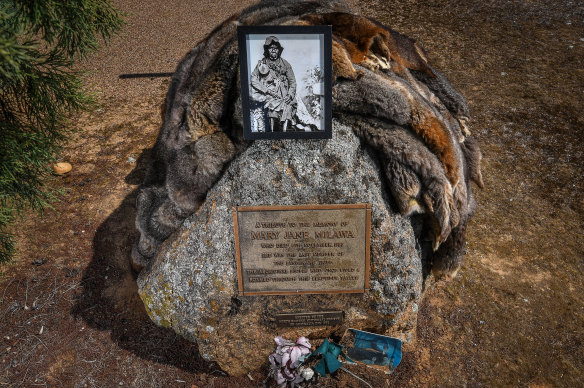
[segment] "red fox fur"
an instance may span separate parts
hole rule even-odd
[[[361,64],[366,60],[370,52],[379,57],[385,58],[388,62],[392,60],[409,69],[423,71],[432,77],[436,77],[428,65],[424,51],[416,44],[415,40],[383,26],[364,17],[340,12],[306,15],[301,18],[314,25],[332,25],[333,35],[343,43],[352,62],[356,64]]]
[[[435,77],[427,62],[424,52],[414,40],[364,17],[340,12],[322,14],[305,15],[300,19],[314,25],[332,25],[333,33],[333,72],[335,79],[339,77],[356,79],[358,73],[352,64],[364,64],[371,55],[386,59],[388,63],[391,59],[398,65],[394,67],[396,73],[405,72],[409,69],[423,71],[431,77]],[[443,164],[448,178],[453,186],[459,181],[459,169],[448,134],[448,130],[444,123],[434,117],[430,112],[426,112],[422,109],[413,109],[411,121],[411,125],[414,130],[428,145],[436,154]]]
[[[483,184],[480,168],[481,154],[478,144],[466,130],[464,124],[469,114],[466,102],[439,71],[431,68],[424,52],[414,40],[365,17],[350,14],[343,0],[282,1],[264,0],[221,24],[182,59],[172,78],[162,111],[163,123],[152,153],[153,161],[141,187],[137,202],[136,225],[141,235],[132,251],[132,264],[136,270],[152,263],[161,245],[204,200],[208,189],[217,181],[230,161],[249,145],[242,138],[243,117],[240,98],[236,38],[238,25],[294,24],[299,25],[333,25],[332,60],[334,85],[332,107],[337,121],[347,124],[383,162],[388,184],[402,213],[407,214],[422,212],[429,215],[425,228],[433,235],[435,249],[444,242],[442,249],[436,253],[434,264],[436,275],[455,274],[463,251],[465,226],[476,206],[470,187],[470,180]]]

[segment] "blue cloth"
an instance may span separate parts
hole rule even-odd
[[[354,329],[349,329],[355,333],[355,339],[353,345],[355,349],[371,349],[379,351],[388,359],[391,372],[401,362],[402,356],[401,347],[403,342],[398,339],[376,334],[361,331]]]

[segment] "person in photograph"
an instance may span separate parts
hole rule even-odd
[[[295,119],[297,107],[296,94],[296,80],[292,67],[286,60],[281,57],[282,51],[284,50],[277,37],[273,36],[268,36],[265,41],[263,58],[259,60],[252,73],[250,81],[251,87],[251,96],[252,100],[259,103],[263,103],[263,107],[266,112],[269,119],[270,127],[272,131],[280,130],[285,132],[296,124]]]

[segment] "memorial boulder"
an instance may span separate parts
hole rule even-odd
[[[346,328],[353,327],[392,334],[409,340],[413,328],[422,287],[422,267],[421,254],[411,221],[395,211],[390,198],[384,192],[382,173],[378,165],[350,128],[335,122],[333,138],[327,142],[298,140],[257,141],[234,159],[222,177],[209,191],[203,204],[165,243],[151,266],[141,272],[138,282],[140,293],[150,317],[159,325],[170,327],[187,338],[198,342],[201,353],[206,359],[215,360],[229,374],[240,374],[263,365],[274,346],[273,338],[280,335],[286,338],[310,337],[325,338],[333,334],[341,336]],[[355,204],[366,203],[371,205],[370,270],[369,288],[366,292],[355,293],[268,295],[239,295],[238,277],[233,219],[233,206],[317,204]],[[308,266],[306,274],[293,273],[291,269],[303,266],[281,265],[286,274],[272,277],[285,279],[293,288],[304,275],[316,280],[309,285],[317,291],[329,277],[342,278],[341,264],[323,265],[325,261],[339,260],[337,254],[343,250],[333,247],[309,252],[314,266]],[[349,239],[333,235],[343,228],[326,218],[306,219],[308,228],[292,227],[273,228],[270,224],[266,230],[283,235],[266,241],[285,243],[315,241],[311,238],[292,233],[322,224],[329,237],[318,239],[332,245]],[[341,312],[341,321],[308,323],[295,327],[286,327],[276,320],[280,314],[297,314],[309,312]],[[288,261],[298,260],[298,255],[293,259],[289,253],[283,258]],[[295,214],[292,210],[288,220],[293,220]],[[335,257],[329,259],[328,253],[334,253]],[[279,252],[268,248],[265,252]]]
[[[468,104],[441,73],[430,65],[422,48],[415,41],[375,21],[353,14],[343,1],[293,1],[262,1],[223,23],[186,55],[175,70],[164,105],[163,122],[153,153],[153,160],[138,195],[136,225],[141,237],[132,250],[131,262],[138,275],[139,292],[151,320],[197,342],[204,358],[215,361],[229,374],[242,374],[264,364],[274,345],[273,337],[321,339],[341,336],[348,327],[411,340],[424,282],[430,274],[439,279],[455,277],[463,255],[466,226],[476,207],[470,182],[482,186],[479,145],[468,130]],[[246,141],[243,137],[244,117],[239,68],[237,29],[240,25],[332,26],[332,139],[281,139]],[[280,130],[313,131],[317,126],[296,125],[295,107],[313,107],[323,91],[313,86],[311,95],[299,93],[304,101],[286,95],[286,122]],[[264,68],[266,100],[273,76]],[[257,122],[261,124],[262,110],[254,104]],[[293,62],[292,50],[286,52],[286,61]],[[276,39],[261,37],[267,46]],[[291,75],[285,90],[293,90]],[[271,126],[252,125],[263,130]]]

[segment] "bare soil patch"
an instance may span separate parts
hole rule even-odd
[[[551,4],[540,0],[497,2],[439,0],[428,4],[411,0],[394,4],[370,0],[353,4],[355,8],[418,40],[428,50],[430,59],[469,100],[473,117],[471,129],[481,142],[486,189],[478,192],[479,210],[468,229],[468,250],[459,276],[449,283],[433,284],[420,308],[417,343],[407,346],[401,366],[389,377],[360,369],[350,369],[376,386],[472,386],[575,387],[584,382],[584,241],[582,237],[584,208],[584,148],[580,145],[584,127],[584,7],[565,0]],[[91,71],[87,80],[98,88],[101,108],[73,119],[79,131],[62,157],[73,165],[72,173],[51,179],[50,186],[63,189],[61,200],[42,217],[31,215],[14,227],[20,248],[18,260],[2,269],[0,280],[0,386],[132,386],[241,387],[260,386],[267,370],[258,370],[243,378],[226,377],[214,364],[202,361],[195,345],[150,322],[136,293],[135,280],[127,261],[131,246],[137,235],[134,225],[136,191],[144,173],[160,122],[159,108],[169,82],[166,78],[119,80],[119,74],[145,72],[171,72],[183,55],[220,22],[252,2],[172,1],[115,1],[128,15],[128,26],[118,38],[82,66]],[[361,383],[346,374],[324,381],[324,386],[363,387]]]

